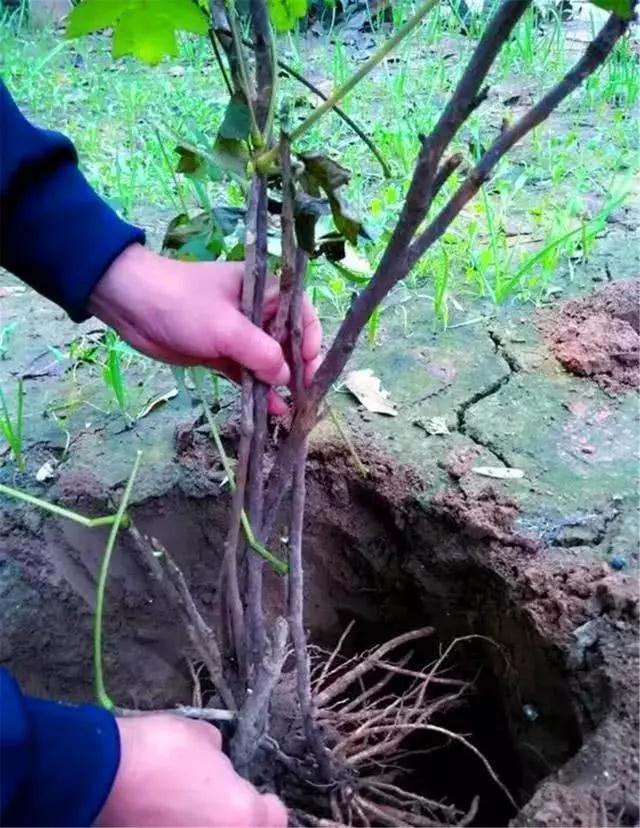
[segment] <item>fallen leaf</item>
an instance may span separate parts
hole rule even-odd
[[[583,400],[571,400],[564,404],[568,411],[576,417],[580,418],[584,418],[588,411],[589,407],[587,403]]]
[[[496,479],[512,480],[521,479],[524,477],[524,471],[520,469],[507,467],[494,467],[483,466],[479,467],[473,467],[472,471],[479,475]]]
[[[44,463],[38,470],[36,474],[36,480],[41,483],[53,479],[56,475],[56,468],[57,464],[55,461],[49,460]]]
[[[421,419],[415,421],[415,425],[422,429],[431,436],[445,435],[449,435],[450,431],[447,425],[446,417],[442,416],[435,416],[425,420]]]
[[[178,395],[178,388],[174,388],[166,392],[157,395],[151,398],[140,411],[137,415],[136,419],[140,419],[146,416],[156,408],[164,404]]]
[[[390,394],[382,388],[380,379],[376,377],[371,369],[362,369],[349,372],[345,379],[345,386],[368,411],[391,416],[397,416],[397,411],[388,398]]]

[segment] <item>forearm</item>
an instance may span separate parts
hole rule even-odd
[[[145,241],[141,230],[122,221],[108,205],[94,192],[78,168],[76,154],[72,144],[61,135],[36,128],[20,113],[4,84],[0,83],[0,264],[41,293],[65,309],[74,320],[86,319],[88,299],[98,281],[121,252],[132,243]]]
[[[89,705],[74,706],[38,700],[25,696],[8,672],[0,670],[0,825],[45,825],[88,826],[94,822],[109,794],[120,762],[120,741],[118,728],[112,716],[100,708]]]

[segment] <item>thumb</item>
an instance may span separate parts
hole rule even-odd
[[[290,370],[286,362],[283,350],[275,340],[243,315],[237,311],[228,321],[224,334],[220,336],[218,347],[220,355],[228,358],[254,373],[257,378],[268,385],[287,385],[290,379]]]

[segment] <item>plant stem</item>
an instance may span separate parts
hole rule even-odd
[[[267,536],[271,531],[284,495],[288,487],[300,447],[315,424],[320,403],[344,368],[371,314],[389,292],[410,270],[430,246],[439,239],[488,177],[501,158],[525,135],[545,120],[561,102],[603,64],[617,42],[628,29],[629,23],[613,14],[577,63],[540,101],[498,137],[425,230],[412,241],[431,204],[439,162],[456,133],[483,97],[480,87],[501,47],[528,6],[531,0],[506,0],[489,24],[440,119],[423,145],[399,220],[372,278],[356,299],[344,320],[297,412],[289,434],[280,448],[271,470],[265,493],[265,515],[260,537]]]
[[[292,143],[304,135],[324,114],[332,109],[351,92],[353,88],[377,66],[381,63],[388,54],[413,31],[431,9],[436,6],[439,0],[425,0],[413,16],[379,47],[345,83],[336,90],[301,123],[291,134]],[[277,156],[277,147],[259,157],[256,162],[256,167],[263,170],[267,169]]]
[[[204,397],[204,392],[200,378],[197,372],[192,370],[191,374],[193,382],[201,402],[211,435],[219,455],[232,492],[236,491],[236,483],[235,474],[223,445],[217,426]],[[287,562],[277,556],[257,540],[244,508],[240,512],[240,522],[247,542],[251,549],[266,560],[278,574],[285,575],[288,571]]]
[[[135,460],[108,537],[98,577],[94,615],[93,653],[95,690],[98,703],[106,709],[112,711],[115,707],[106,690],[103,673],[102,652],[102,632],[104,601],[108,572],[118,532],[122,523],[131,494],[142,456],[142,452],[138,450]]]
[[[250,115],[252,140],[256,148],[262,147],[264,142],[258,123],[255,108],[255,104],[253,94],[253,88],[251,84],[245,55],[243,49],[242,40],[237,23],[237,13],[235,5],[235,0],[224,0],[225,8],[227,12],[227,18],[230,28],[237,61],[242,82],[243,89]]]
[[[335,105],[332,111],[348,125],[370,150],[380,164],[385,178],[391,177],[391,170],[385,158],[373,141],[355,121],[341,108]],[[299,73],[288,64],[278,58],[277,65],[284,72],[292,77],[324,101],[327,101],[329,97],[303,75]]]
[[[90,529],[114,524],[117,519],[117,515],[111,515],[93,518],[89,518],[57,505],[47,502],[25,492],[0,484],[0,493],[5,495],[25,502],[56,515],[70,520],[78,524]],[[122,525],[126,527],[128,520],[125,514]]]
[[[155,126],[154,129],[155,134],[163,159],[172,179],[182,211],[188,216],[189,212],[183,193],[174,168],[168,155],[157,126]]]
[[[338,106],[333,106],[333,112],[347,124],[366,145],[379,162],[382,168],[384,177],[387,178],[391,177],[391,170],[382,153],[371,139],[357,123]],[[276,66],[281,70],[304,86],[324,101],[328,100],[329,96],[303,75],[296,70],[289,64],[278,57],[276,60]],[[250,39],[243,38],[243,44],[249,48],[253,48],[253,44]],[[228,29],[220,32],[226,36],[230,35]]]
[[[209,28],[208,34],[211,45],[225,85],[230,96],[233,96],[234,90],[232,85],[222,58],[221,49],[216,32],[213,26]]]
[[[253,429],[247,481],[246,508],[250,523],[255,526],[262,526],[264,490],[264,461],[267,433],[267,403],[268,387],[254,377],[252,381],[253,409]],[[256,327],[263,328],[264,320],[264,300],[267,272],[267,184],[263,176],[256,176],[257,208],[253,225],[247,221],[247,233],[254,233],[253,258],[247,255],[247,271],[244,276],[247,281],[249,266],[252,270],[253,300],[250,318]],[[247,561],[247,607],[250,647],[254,665],[258,665],[262,660],[266,645],[266,634],[262,599],[263,561],[260,556],[250,555]],[[262,0],[257,0],[257,4],[262,4]]]

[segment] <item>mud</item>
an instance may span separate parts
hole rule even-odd
[[[636,280],[616,282],[587,297],[567,302],[545,319],[542,326],[550,342],[552,352],[567,371],[576,375],[591,378],[607,391],[618,392],[640,386],[640,283]]]
[[[602,564],[584,564],[528,545],[514,527],[518,506],[487,487],[469,496],[454,487],[431,500],[423,497],[426,481],[367,441],[357,447],[369,477],[359,478],[341,444],[315,443],[309,461],[305,546],[307,558],[307,619],[314,642],[330,648],[351,619],[356,619],[353,648],[367,647],[408,629],[432,623],[437,630],[436,648],[469,633],[488,637],[500,647],[479,640],[462,645],[449,667],[453,674],[474,679],[476,690],[465,709],[445,723],[466,733],[485,754],[523,808],[516,815],[478,762],[462,748],[448,747],[410,770],[420,791],[467,808],[474,794],[480,794],[479,825],[633,825],[637,815],[637,596],[633,578],[613,574]],[[93,586],[104,536],[16,507],[2,510],[0,534],[3,539],[0,582],[3,637],[0,658],[33,693],[77,701],[92,699],[90,633]],[[185,660],[189,651],[172,611],[155,592],[125,540],[115,558],[107,595],[106,672],[110,692],[121,706],[164,707],[191,700],[191,682]],[[202,486],[174,485],[138,503],[132,511],[138,524],[166,544],[183,568],[203,613],[211,614],[228,500],[219,488],[219,465],[205,436],[197,433],[179,438],[176,463],[185,480],[199,470]],[[90,471],[64,473],[55,490],[58,498],[87,514],[103,512],[110,493]],[[272,604],[279,600],[280,585],[276,577],[267,582]]]

